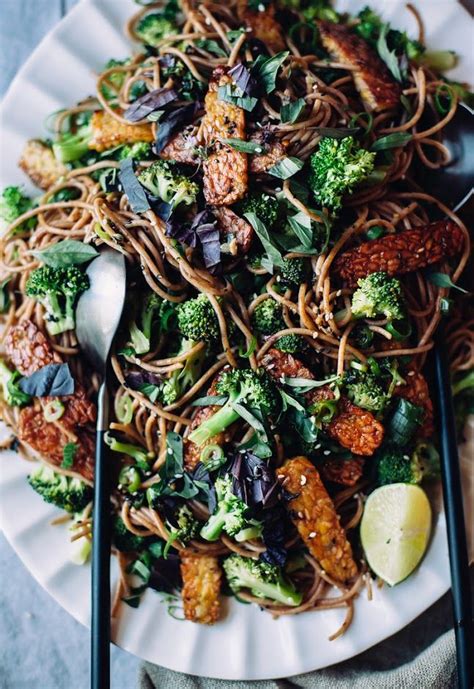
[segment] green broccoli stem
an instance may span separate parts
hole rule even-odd
[[[69,163],[77,160],[86,154],[89,150],[89,143],[92,137],[92,128],[89,124],[79,128],[75,134],[65,134],[57,141],[53,143],[53,151],[57,160],[63,163]]]
[[[211,516],[206,524],[201,528],[200,534],[203,539],[207,541],[214,541],[218,540],[224,528],[227,514],[229,513],[228,507],[224,503],[215,514]]]
[[[240,417],[233,407],[233,403],[238,399],[238,394],[234,394],[229,397],[229,399],[224,406],[192,432],[189,436],[189,440],[200,447],[213,437],[223,431]]]
[[[61,308],[57,294],[50,292],[41,301],[47,310],[48,313],[45,319],[48,332],[52,335],[56,335],[75,328],[74,305],[75,297],[66,296],[66,304],[64,310]]]
[[[244,528],[236,534],[235,533],[234,539],[238,542],[243,542],[257,538],[261,537],[262,533],[262,524],[256,524],[248,527]]]

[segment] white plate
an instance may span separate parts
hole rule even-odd
[[[166,605],[154,591],[148,591],[137,611],[123,604],[123,613],[114,632],[114,640],[121,647],[145,659],[181,672],[226,679],[259,679],[289,676],[324,667],[354,656],[401,629],[438,599],[450,587],[445,522],[442,515],[437,518],[429,551],[420,569],[406,581],[393,589],[375,590],[374,600],[369,602],[363,593],[357,602],[354,623],[342,638],[329,643],[328,637],[342,622],[344,610],[333,610],[285,617],[277,621],[255,607],[228,601],[228,613],[223,621],[211,628],[178,621],[167,614]],[[124,21],[138,7],[130,0],[83,0],[44,40],[20,71],[4,99],[0,112],[2,124],[2,154],[0,164],[0,185],[20,183],[30,186],[16,164],[25,139],[43,134],[42,124],[52,111],[71,104],[94,91],[94,75],[111,56],[121,58],[130,53],[130,47],[123,34]],[[11,451],[0,457],[0,488],[1,524],[8,539],[33,576],[71,615],[84,624],[89,624],[89,567],[78,567],[69,563],[66,528],[48,526],[57,511],[42,501],[27,485],[26,478],[30,465]],[[428,44],[437,48],[453,48],[467,56],[452,76],[467,79],[473,72],[467,25],[470,16],[455,2],[425,0],[417,3],[426,23]],[[396,26],[415,31],[414,21],[402,2],[384,2],[384,14]],[[350,8],[354,13],[366,2],[339,2],[340,9]]]

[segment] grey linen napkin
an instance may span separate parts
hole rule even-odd
[[[400,632],[374,647],[352,659],[325,669],[290,678],[273,681],[237,681],[233,682],[192,676],[174,672],[150,663],[144,663],[139,670],[137,689],[311,689],[316,686],[320,689],[414,689],[454,689],[456,685],[456,664],[454,635],[452,628],[451,596],[449,592],[429,609]],[[474,572],[471,568],[471,585],[474,585]]]

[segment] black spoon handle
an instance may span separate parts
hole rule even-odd
[[[110,609],[111,605],[110,582],[110,554],[111,542],[110,519],[110,474],[107,460],[108,450],[104,437],[108,423],[108,392],[104,381],[100,389],[98,399],[98,419],[97,424],[93,520],[92,563],[92,575],[91,598],[92,610],[91,633],[91,689],[109,689],[110,685]]]
[[[473,660],[474,641],[468,558],[458,451],[456,437],[456,429],[451,390],[451,385],[447,355],[447,348],[442,323],[436,336],[435,363],[441,443],[441,458],[444,507],[446,519],[452,588],[454,627],[456,641],[458,680],[460,689],[471,689],[474,685]]]

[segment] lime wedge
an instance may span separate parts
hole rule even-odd
[[[401,483],[384,485],[371,493],[366,502],[360,528],[361,540],[368,564],[375,573],[392,587],[410,575],[421,560],[426,550],[431,528],[431,510],[429,501],[425,493],[419,486]]]

